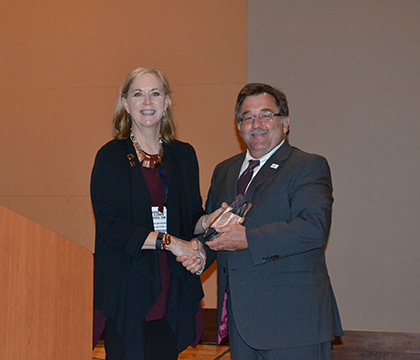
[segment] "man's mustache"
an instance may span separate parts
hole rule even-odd
[[[252,136],[255,135],[263,135],[268,133],[269,131],[270,130],[257,129],[253,129],[255,130],[251,130],[248,134]]]

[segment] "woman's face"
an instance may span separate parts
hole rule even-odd
[[[127,96],[122,98],[122,100],[125,110],[129,113],[132,120],[132,127],[141,130],[145,128],[156,127],[160,128],[160,124],[164,111],[167,109],[169,102],[168,96],[165,95],[158,77],[153,74],[144,74],[137,77],[130,86]]]

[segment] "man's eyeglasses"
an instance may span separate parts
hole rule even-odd
[[[271,122],[274,118],[275,117],[282,117],[282,115],[280,114],[275,114],[270,111],[264,111],[257,115],[250,114],[246,114],[242,116],[241,121],[242,124],[252,124],[255,118],[258,118],[260,122],[264,124],[267,123]]]

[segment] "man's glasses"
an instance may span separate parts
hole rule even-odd
[[[263,124],[271,122],[274,118],[275,117],[282,117],[282,115],[280,114],[274,114],[273,112],[269,111],[264,111],[257,115],[250,114],[246,114],[242,116],[241,123],[244,124],[252,124],[255,118],[258,118],[261,123]]]

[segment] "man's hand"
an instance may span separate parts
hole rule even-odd
[[[248,244],[246,236],[246,229],[243,225],[235,224],[233,225],[227,225],[222,227],[214,228],[220,235],[215,238],[211,241],[205,243],[211,250],[216,251],[238,251],[243,250],[248,248]]]
[[[219,208],[211,213],[206,215],[203,215],[198,221],[195,228],[194,233],[195,234],[199,234],[203,233],[212,222],[230,206],[227,203],[223,202]]]
[[[189,242],[184,242],[182,249],[178,252],[176,260],[181,263],[187,270],[194,274],[198,273],[204,269],[206,261],[206,256],[203,245],[201,242],[196,239],[193,239]]]

